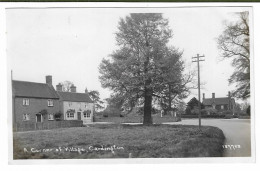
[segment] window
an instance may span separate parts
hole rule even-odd
[[[23,104],[24,106],[28,106],[29,104],[29,99],[23,99]]]
[[[30,120],[30,114],[23,114],[23,121],[27,121]]]
[[[48,114],[48,120],[54,120],[54,115],[52,114]]]
[[[67,114],[67,118],[74,118],[74,113],[70,112],[68,113]]]
[[[54,106],[53,101],[54,100],[47,100],[48,106],[49,107],[50,107]]]
[[[83,114],[84,118],[90,118],[91,110],[87,110],[83,112]]]

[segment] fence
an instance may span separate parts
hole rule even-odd
[[[15,126],[14,130],[18,132],[23,131],[41,130],[45,130],[52,129],[60,128],[77,127],[82,127],[83,125],[83,121],[81,120],[68,120],[64,121],[55,121],[39,122],[35,123],[31,122],[20,122],[15,124]]]

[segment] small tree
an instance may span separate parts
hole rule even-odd
[[[188,105],[191,109],[192,110],[197,107],[198,107],[199,101],[194,97],[187,103],[187,107]],[[200,102],[201,106],[201,109],[205,109],[203,108],[205,107],[203,103]]]
[[[71,91],[71,87],[73,84],[73,82],[69,81],[66,81],[58,83],[62,85],[62,91],[65,92],[70,92]]]
[[[95,107],[95,110],[98,110],[96,111],[104,109],[103,104],[105,103],[101,100],[100,99],[100,93],[96,90],[92,90],[88,92],[89,95],[91,99],[94,103]]]

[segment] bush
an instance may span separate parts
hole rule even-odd
[[[227,115],[233,115],[233,113],[229,110],[225,111],[223,111],[222,114]]]
[[[188,105],[185,111],[186,116],[187,115],[191,115],[192,113],[191,114],[191,109]]]
[[[201,115],[201,118],[223,118],[226,116],[221,114],[217,114],[215,115]],[[181,118],[198,118],[198,115],[181,115]]]
[[[250,115],[251,108],[250,105],[249,105],[246,111],[247,115],[251,116]]]
[[[224,118],[225,119],[229,119],[233,118],[233,115],[231,114],[226,114]]]

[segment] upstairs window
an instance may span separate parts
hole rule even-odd
[[[29,99],[23,99],[23,105],[25,106],[29,106]]]
[[[50,107],[54,106],[53,101],[54,100],[47,100],[48,106],[49,107]]]
[[[23,114],[23,121],[27,121],[30,120],[30,114]]]

